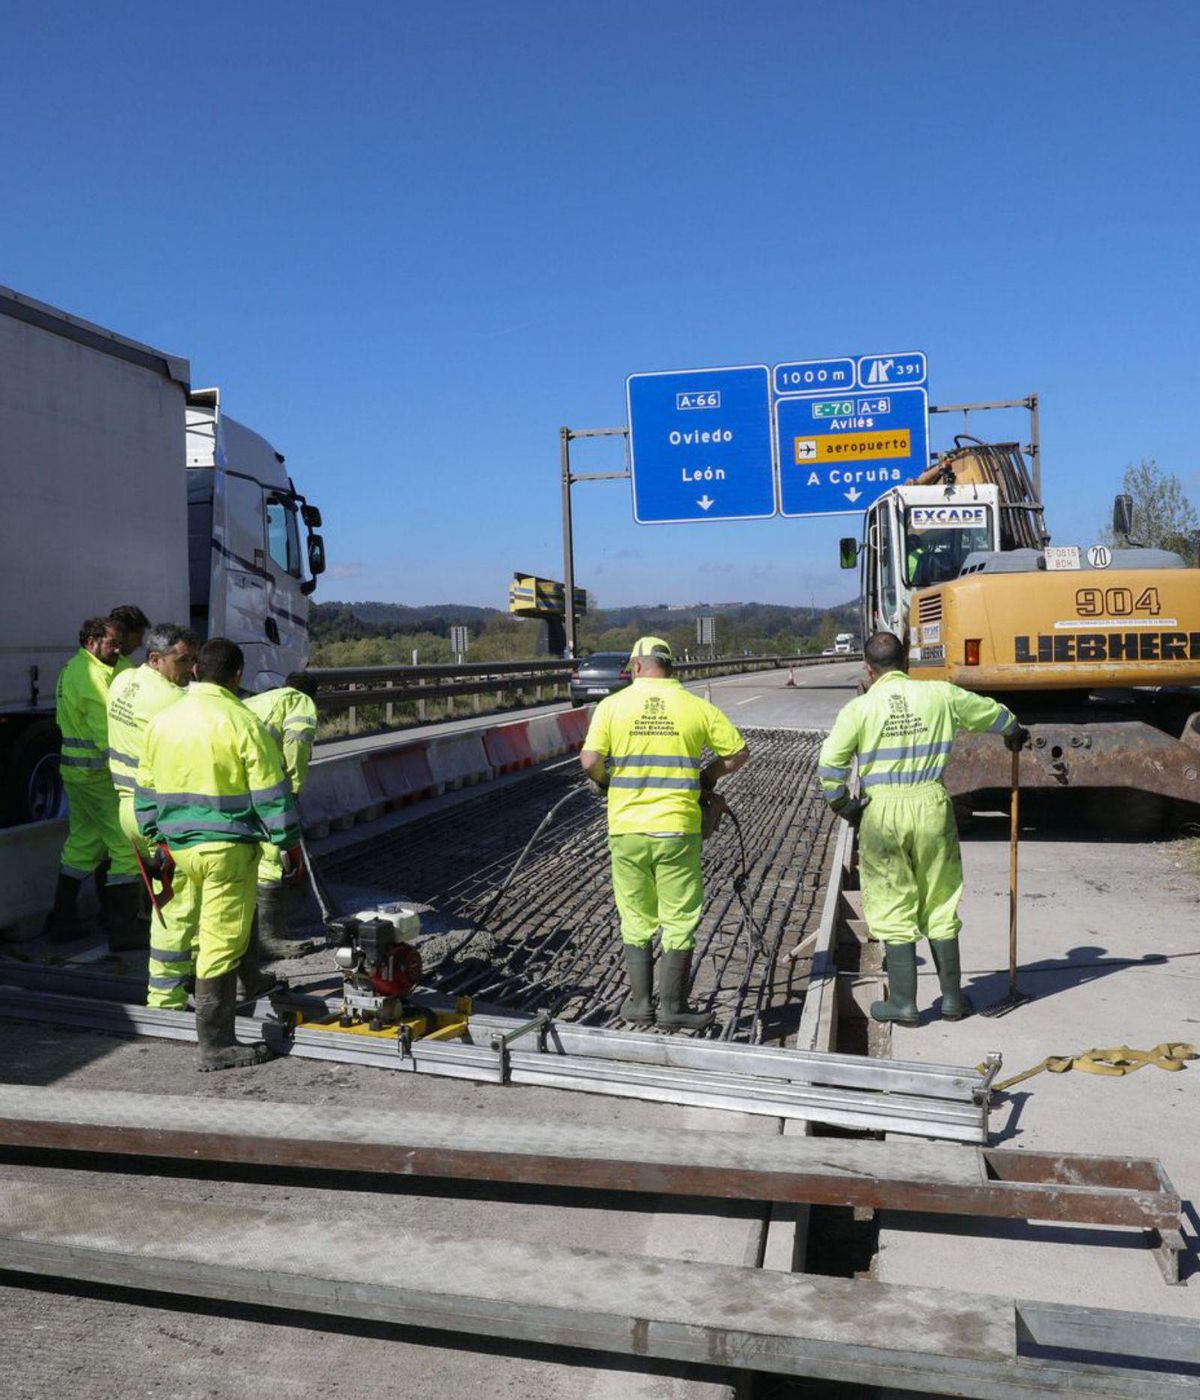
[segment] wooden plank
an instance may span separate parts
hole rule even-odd
[[[122,1192],[0,1183],[0,1267],[20,1272],[313,1312],[568,1347],[702,1363],[728,1371],[755,1370],[998,1400],[1039,1393],[1144,1397],[1194,1393],[1192,1382],[1161,1374],[1146,1377],[1117,1368],[1069,1368],[1018,1360],[1014,1302],[941,1290],[763,1273],[757,1269],[652,1258],[623,1258],[589,1250],[415,1234],[388,1220],[313,1222],[273,1209],[220,1206]]]
[[[296,1167],[785,1202],[884,1207],[903,1210],[1178,1228],[1180,1200],[1161,1191],[1099,1185],[1104,1158],[1082,1158],[1074,1176],[1087,1184],[988,1180],[982,1150],[926,1142],[754,1136],[735,1133],[616,1128],[418,1112],[390,1112],[101,1091],[84,1092],[0,1085],[0,1145]],[[1050,1159],[1062,1175],[1071,1159],[1060,1153]],[[1132,1159],[1114,1159],[1127,1172]]]

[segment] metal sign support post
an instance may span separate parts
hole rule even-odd
[[[1029,412],[1031,417],[1030,442],[1024,449],[1031,460],[1031,472],[1035,495],[1038,501],[1042,502],[1040,456],[1039,409],[1038,395],[1033,394],[1019,400],[940,405],[928,407],[930,415],[939,413],[962,412],[964,416],[964,433],[969,433],[969,412],[976,411],[1023,408]]]
[[[575,482],[606,480],[627,480],[631,477],[628,469],[618,472],[572,474],[570,462],[570,445],[573,439],[614,436],[627,437],[629,430],[625,427],[575,430],[563,425],[560,429],[560,460],[562,503],[563,562],[564,582],[564,613],[567,657],[573,659],[576,653],[576,635],[574,605],[575,588],[573,532],[571,488]]]

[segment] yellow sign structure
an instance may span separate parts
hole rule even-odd
[[[906,428],[879,431],[824,435],[814,438],[794,437],[794,463],[799,466],[822,463],[887,459],[911,455],[911,430]]]
[[[513,615],[551,620],[564,618],[565,612],[565,588],[563,583],[534,576],[515,573],[509,587],[509,612]],[[575,616],[581,616],[586,610],[586,595],[583,589],[575,589]]]

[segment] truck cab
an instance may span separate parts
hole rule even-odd
[[[243,687],[255,693],[281,684],[288,671],[303,669],[308,655],[307,598],[324,566],[324,545],[313,529],[321,523],[320,513],[297,492],[285,469],[284,458],[266,439],[222,412],[217,388],[190,392],[186,410],[186,455],[188,486],[189,593],[192,624],[201,635],[223,635],[241,646],[246,656]]]

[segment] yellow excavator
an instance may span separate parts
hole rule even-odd
[[[1017,443],[985,443],[964,435],[922,475],[879,496],[865,515],[862,539],[840,541],[841,567],[860,567],[863,636],[886,629],[907,642],[912,676],[946,681],[1003,699],[1031,731],[1033,744],[1021,754],[1021,784],[1032,789],[1081,790],[1110,826],[1130,833],[1157,830],[1176,804],[1200,805],[1200,570],[1173,552],[1130,545],[1131,498],[1119,495],[1114,506],[1113,533],[1128,546],[1053,547],[1022,451]],[[1010,757],[1001,745],[965,734],[957,741],[945,781],[961,810],[1010,785]]]

